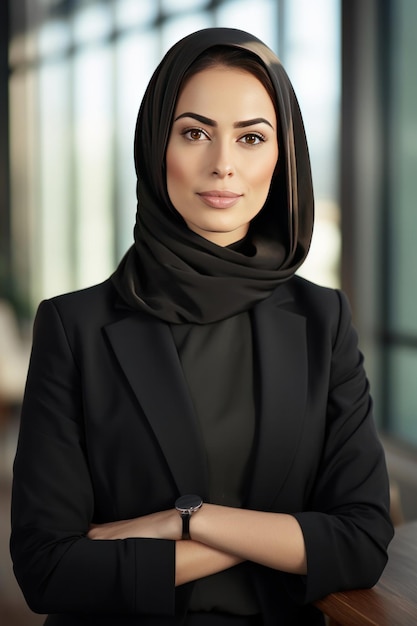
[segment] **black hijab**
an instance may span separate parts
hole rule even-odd
[[[170,323],[189,322],[203,324],[218,321],[250,309],[258,302],[268,297],[279,284],[289,279],[305,260],[311,242],[314,214],[314,204],[309,156],[301,114],[292,86],[280,62],[274,53],[256,37],[240,30],[225,28],[210,28],[191,34],[180,41],[169,50],[151,78],[140,108],[136,126],[134,151],[137,177],[137,194],[138,206],[134,232],[135,242],[122,260],[112,277],[115,286],[127,307],[146,312]],[[236,246],[220,247],[191,231],[171,203],[167,191],[165,169],[165,155],[177,98],[184,74],[197,57],[210,48],[219,44],[250,50],[266,68],[276,93],[279,134],[279,161],[265,206],[251,224],[248,235],[253,252],[249,256]]]

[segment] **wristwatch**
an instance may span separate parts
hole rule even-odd
[[[178,498],[175,503],[175,509],[179,512],[182,519],[183,528],[182,535],[182,539],[190,539],[190,519],[192,514],[203,506],[203,501],[201,497],[193,494],[188,494],[190,495],[185,495]]]

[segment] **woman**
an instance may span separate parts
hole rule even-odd
[[[209,29],[187,36],[169,51],[152,77],[139,112],[135,141],[138,207],[134,244],[110,280],[92,288],[43,302],[38,311],[15,465],[11,548],[16,575],[31,609],[48,614],[47,625],[142,624],[323,624],[323,617],[310,603],[334,590],[374,585],[386,563],[386,548],[392,536],[384,455],[373,425],[368,385],[345,297],[338,291],[321,288],[293,275],[307,256],[313,226],[313,199],[308,152],[300,112],[289,80],[275,55],[255,37],[236,29]]]

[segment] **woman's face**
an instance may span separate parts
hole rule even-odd
[[[278,157],[277,122],[274,106],[266,90],[260,81],[249,72],[227,67],[217,66],[200,72],[191,77],[180,94],[176,108],[166,153],[167,187],[170,200],[191,230],[217,245],[226,246],[241,239],[246,235],[250,222],[262,208],[266,200]]]

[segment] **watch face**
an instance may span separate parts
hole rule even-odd
[[[182,496],[176,500],[175,504],[175,508],[180,511],[193,511],[199,508],[202,504],[202,498],[197,495],[191,494]]]

